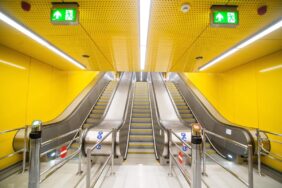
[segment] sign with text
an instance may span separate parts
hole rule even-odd
[[[79,17],[78,10],[78,4],[76,3],[53,3],[53,6],[51,10],[50,19],[53,24],[66,25],[73,25],[78,24],[78,15]]]
[[[211,23],[211,27],[236,27],[239,23],[239,14],[237,10],[237,6],[219,6],[213,5],[211,8],[211,14],[210,19]]]

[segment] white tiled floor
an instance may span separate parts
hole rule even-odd
[[[161,166],[155,159],[153,155],[128,155],[128,159],[121,165],[114,166],[115,175],[110,175],[109,171],[106,176],[97,183],[96,187],[109,188],[165,188],[171,188],[190,187],[188,185],[179,171],[174,164],[174,173],[173,177],[168,176],[169,168],[168,166]],[[75,186],[79,179],[83,178],[82,175],[77,175],[77,160],[72,160],[49,177],[39,186],[42,188],[70,188]],[[203,178],[211,188],[244,188],[246,186],[228,173],[222,168],[213,162],[209,160],[207,162],[207,172],[208,176]],[[15,174],[4,180],[0,184],[0,188],[27,188],[28,173],[22,174]],[[254,188],[282,188],[282,184],[267,176],[259,176],[256,169],[254,169]],[[231,169],[247,181],[247,169],[245,165],[238,165],[218,157],[218,159],[227,167]],[[92,179],[100,165],[95,165],[92,169]],[[85,188],[84,180],[76,187],[81,188]],[[204,184],[202,187],[205,188]],[[45,164],[43,168],[47,165]]]
[[[163,166],[159,165],[158,161],[155,160],[154,155],[129,155],[126,161],[123,165],[115,167],[115,175],[107,176],[101,186],[103,188],[161,188],[178,188],[182,187],[176,177],[172,177],[168,176],[168,166]]]

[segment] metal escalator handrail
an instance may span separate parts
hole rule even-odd
[[[0,131],[0,135],[5,134],[11,132],[17,131],[23,129],[27,128],[26,127],[26,126],[18,128],[17,128],[6,130]]]
[[[177,90],[180,95],[184,101],[186,105],[187,105],[191,112],[193,116],[196,120],[199,124],[199,121],[197,117],[194,113],[187,101],[180,90],[178,90],[179,89],[175,86]],[[226,159],[228,157],[226,156],[219,151],[214,145],[211,141],[207,134],[203,134],[202,136],[206,136],[207,139],[210,144],[217,153],[222,157]]]
[[[134,82],[134,84],[131,89],[132,89],[133,94],[132,95],[131,111],[130,113],[129,122],[128,134],[127,139],[126,148],[124,156],[124,159],[128,158],[127,157],[129,145],[130,132],[131,128],[131,123],[133,111],[133,107],[134,103],[133,101],[135,97],[135,92],[133,92],[133,87],[134,88],[136,87],[135,84]]]
[[[165,136],[166,130],[160,122],[160,119],[159,110],[157,106],[157,102],[155,93],[154,86],[151,76],[151,72],[150,74],[149,72],[148,77],[150,81],[149,84],[150,100],[152,104],[153,102],[153,106],[155,110],[153,111],[155,111],[156,123],[159,128],[164,132],[164,136]],[[154,133],[154,140],[155,138],[155,131]],[[158,155],[157,149],[156,151],[157,155]],[[155,146],[156,148],[156,143]]]
[[[215,119],[219,122],[227,126],[238,128],[244,129],[248,131],[249,130],[256,130],[256,128],[252,127],[248,127],[243,125],[239,125],[231,122],[224,118],[216,109],[213,105],[209,102],[212,107],[213,107],[216,112],[217,113],[227,122],[224,122],[214,115],[206,106],[195,92],[189,87],[193,86],[192,87],[196,88],[201,95],[203,95],[189,79],[188,80],[187,82],[183,80],[185,80],[183,75],[178,73],[179,76],[183,82],[187,85],[187,89],[190,89],[192,95],[196,98],[198,102],[202,104],[202,105],[209,113]],[[189,86],[190,84],[191,86]]]
[[[116,129],[111,129],[106,135],[93,146],[92,147],[87,149],[87,157],[86,162],[87,160],[86,169],[86,188],[94,187],[97,182],[99,179],[110,159],[111,159],[111,169],[112,173],[110,174],[113,174],[114,156],[115,158],[114,149],[114,138],[116,133]],[[102,166],[94,180],[93,184],[91,184],[91,172],[92,162],[91,158],[92,152],[93,151],[98,148],[96,147],[101,144],[105,139],[109,137],[109,135],[112,135],[112,144],[111,153],[108,157],[105,162]],[[81,181],[80,179],[79,182]]]
[[[50,172],[42,179],[40,179],[40,183],[42,183],[44,181],[51,175],[63,166],[69,161],[81,152],[81,144],[80,147],[70,155],[62,160],[61,160],[55,164],[45,170],[41,172],[40,173],[40,177],[47,173],[47,172],[51,170],[51,172]]]
[[[154,104],[155,109],[156,113],[157,122],[160,128],[164,131],[165,131],[165,129],[160,122],[160,117],[159,110],[157,106],[156,93],[155,95],[154,85],[151,77],[151,73],[150,72],[149,76],[151,83],[152,92]]]
[[[277,133],[269,131],[267,131],[259,129],[259,132],[261,132],[274,135],[277,136],[282,137],[282,133]]]
[[[82,130],[83,126],[91,113],[94,107],[95,107],[99,100],[102,95],[110,82],[109,80],[109,82],[102,90],[96,100],[93,104],[87,115],[84,119],[82,123],[73,138],[71,142],[68,144],[67,149],[69,149],[71,145],[78,135],[79,131]]]
[[[173,99],[169,90],[167,87],[167,85],[166,85],[162,75],[160,74],[162,73],[159,73],[163,84],[164,85],[169,96],[170,100],[177,115],[177,116],[181,123],[185,125],[186,124],[184,120],[182,118],[178,110],[174,100]]]
[[[100,117],[100,121],[102,121],[107,113],[109,109],[111,103],[113,99],[114,94],[115,94],[117,89],[120,82],[119,81],[114,90],[114,92],[112,92],[110,99],[108,102],[104,112],[101,118]],[[83,126],[87,120],[92,111],[96,105],[99,101],[100,98],[103,94],[105,90],[108,85],[104,87],[102,92],[100,94],[96,101],[93,105],[91,109],[88,113],[86,117],[80,127],[81,130]],[[78,130],[75,136],[74,137],[74,138],[78,135],[79,131],[80,130]],[[72,144],[73,143],[70,143],[68,147]],[[90,126],[93,127],[93,126],[94,125]],[[89,128],[90,127],[86,128],[89,129]]]
[[[120,73],[123,75],[121,75],[119,80],[114,90],[114,92],[112,92],[109,102],[108,102],[104,112],[101,118],[100,117],[100,122],[96,124],[100,124],[104,119],[107,114],[112,103],[114,97],[116,93],[117,89],[119,86],[121,82],[120,81],[124,75],[124,73]],[[127,105],[126,103],[126,108],[124,110],[124,114],[127,109]],[[88,129],[89,129],[93,127],[93,125],[87,128]],[[123,117],[123,121],[125,116],[125,114]],[[129,89],[128,94],[130,91]],[[125,102],[128,103],[128,102],[129,101]],[[130,86],[131,88],[131,85]]]
[[[224,122],[217,117],[213,114],[211,112],[201,100],[195,93],[192,88],[190,88],[191,86],[195,88],[196,88],[193,83],[189,80],[186,82],[183,74],[178,73],[178,75],[181,81],[183,81],[186,86],[187,86],[186,89],[190,90],[192,95],[195,97],[195,98],[203,107],[214,119],[225,126],[227,126],[235,128],[240,129],[246,133],[248,135],[249,143],[252,144],[253,148],[255,148],[255,141],[253,136],[251,135],[250,130],[256,130],[255,128],[249,127],[244,126],[235,124],[230,122],[225,119],[226,122]],[[216,112],[220,115],[221,115],[217,110]],[[199,92],[201,95],[203,94],[199,91]],[[192,109],[190,107],[191,111],[192,113]],[[222,118],[224,118],[223,115]],[[214,107],[213,108],[216,110]],[[253,151],[255,151],[254,149]]]
[[[205,133],[209,134],[216,137],[228,142],[233,143],[233,144],[238,146],[244,149],[248,149],[248,145],[243,144],[239,142],[233,140],[229,138],[222,136],[211,131],[209,131],[205,129]]]
[[[118,87],[120,83],[120,80],[117,85],[116,83],[116,86],[114,90],[114,92],[112,92],[110,99],[107,104],[106,108],[101,118],[99,119],[103,120],[105,117],[108,111],[113,99]],[[123,73],[120,79],[122,78],[124,74]]]
[[[197,117],[197,115],[196,117],[193,111],[187,101],[184,97],[181,91],[179,90],[178,90],[179,89],[175,86],[177,90],[180,95],[184,101],[186,105],[187,105],[191,112],[194,118],[196,119],[197,123],[199,123],[199,121]]]
[[[203,137],[205,136],[210,144],[217,153],[222,157],[226,159],[228,157],[226,156],[219,151],[214,145],[211,141],[207,134],[203,134],[202,137]],[[184,97],[181,91],[180,92],[176,86],[175,86],[178,92],[184,101],[186,105],[187,105],[191,112],[193,116],[196,120],[199,124],[199,121],[197,117],[192,110],[189,105],[187,101]]]
[[[132,82],[133,78],[136,78],[133,76],[133,72],[131,76],[131,81],[129,86],[130,88],[127,94],[127,98],[128,97],[126,102],[126,106],[124,110],[123,120],[122,124],[123,126],[126,121],[126,117],[127,117],[126,115],[128,112],[129,105],[129,101],[131,96],[131,92],[133,92]]]
[[[151,101],[150,88],[148,83],[147,82],[148,91],[149,101],[150,107],[151,121],[151,125],[152,129],[153,139],[155,154],[156,159],[159,160],[159,157],[157,152],[156,143],[155,134],[154,127],[153,118],[153,114],[152,110]]]
[[[227,156],[220,152],[215,146],[212,142],[208,135],[204,133],[202,136],[205,136],[210,144],[211,144],[212,148],[222,157],[226,159],[227,159]],[[189,108],[194,117],[199,124],[200,121],[199,120],[190,106],[186,99],[183,95],[181,91],[176,87],[176,90],[177,88],[179,94],[180,94],[182,98],[185,102],[186,104]]]
[[[80,128],[73,130],[61,135],[54,138],[53,138],[41,143],[41,147],[43,147],[52,143],[66,137],[71,135],[77,132],[78,131],[80,131]]]
[[[52,126],[52,124],[59,123],[63,121],[74,112],[75,112],[80,105],[83,101],[83,98],[74,108],[70,114],[66,117],[65,118],[60,120],[55,120],[60,117],[64,112],[54,119],[46,122],[43,122],[43,126],[45,127],[46,126]],[[78,96],[82,94],[86,88],[90,87],[92,83],[93,84],[95,84],[91,87],[94,87],[103,77],[106,73],[104,72],[100,74],[89,83]],[[68,109],[75,101],[77,97],[70,103],[70,105],[65,108]],[[88,96],[90,91],[91,91],[91,89],[85,94],[84,98]],[[106,87],[105,85],[104,89]],[[100,95],[98,98],[99,99]]]

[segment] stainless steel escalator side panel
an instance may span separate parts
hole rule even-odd
[[[179,130],[186,130],[188,129],[182,122],[179,118],[175,109],[172,102],[165,85],[163,81],[160,73],[151,73],[151,79],[155,95],[156,104],[158,109],[158,112],[159,120],[163,127],[168,130],[170,129]]]
[[[116,154],[120,155],[119,146],[119,131],[125,119],[128,104],[128,100],[132,83],[133,73],[132,73],[126,72],[128,73],[123,73],[122,77],[121,77],[114,96],[103,120],[96,126],[87,128],[86,133],[83,139],[82,151],[85,156],[86,150],[87,148],[92,146],[97,142],[98,138],[94,136],[97,132],[101,131],[105,132],[109,131],[113,129],[116,129],[118,133],[116,136],[115,144],[116,150]],[[99,152],[100,155],[108,154],[108,147],[103,147]],[[103,145],[108,145],[111,143],[106,143]],[[95,153],[93,154],[99,154],[97,153],[93,152]]]
[[[161,126],[159,120],[158,121],[158,116],[155,99],[154,94],[154,92],[150,78],[150,75],[149,78],[149,91],[151,103],[152,115],[153,127],[154,131],[154,135],[156,147],[157,156],[160,157],[158,158],[168,156],[168,151],[165,146],[166,145],[168,144],[167,133],[165,129]]]
[[[169,156],[168,130],[172,130],[177,133],[181,132],[190,134],[189,133],[191,129],[184,124],[182,120],[180,120],[175,108],[174,107],[172,102],[167,89],[160,73],[150,73],[150,79],[152,83],[152,88],[154,96],[153,98],[155,105],[156,103],[154,110],[155,108],[158,124],[160,126],[155,126],[155,129],[156,146],[159,157],[166,158],[166,160]]]
[[[256,137],[251,135],[254,135],[255,129],[239,126],[241,125],[236,125],[228,121],[222,116],[216,110],[203,96],[192,83],[186,82],[181,74],[175,73],[170,73],[169,80],[175,83],[185,99],[201,125],[208,130],[246,145],[252,144],[254,153],[256,148]],[[247,154],[247,150],[223,140],[210,135],[211,140],[213,143],[223,154],[245,155]]]
[[[132,73],[123,73],[122,79],[121,79],[118,87],[115,94],[108,111],[106,115],[104,120],[107,121],[123,121],[125,115],[124,113],[126,110],[129,92],[132,81]],[[118,129],[120,128],[118,127],[112,127]]]
[[[58,117],[59,121],[52,121],[47,124],[43,124],[42,131],[42,142],[49,140],[71,131],[79,128],[94,104],[98,99],[103,89],[110,81],[114,79],[114,75],[111,72],[101,73],[99,74],[95,82],[90,83],[87,87],[91,87],[88,93],[82,92],[81,95],[82,99],[81,100],[66,118],[62,119]],[[41,153],[60,145],[72,139],[75,133],[64,138],[46,146],[41,148]],[[15,151],[23,147],[23,132],[19,131],[15,136],[13,142],[13,146]]]
[[[119,146],[120,152],[124,159],[126,158],[128,146],[129,144],[129,137],[130,125],[132,114],[133,105],[134,91],[133,91],[136,81],[136,73],[133,74],[131,89],[130,94],[128,100],[128,107],[127,111],[125,115],[125,119],[123,124],[121,128],[120,127],[119,136]]]

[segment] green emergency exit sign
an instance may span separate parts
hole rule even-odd
[[[50,19],[53,24],[60,24],[65,25],[69,24],[73,25],[74,24],[78,24],[78,4],[76,3],[53,3],[53,6],[51,10]]]
[[[210,19],[212,28],[213,27],[236,27],[239,23],[239,14],[237,10],[237,6],[227,6],[217,5],[213,5],[211,8],[211,19]]]
[[[213,14],[213,22],[216,24],[237,24],[239,23],[238,12],[224,11],[214,11]]]
[[[72,22],[76,21],[77,14],[77,10],[75,9],[67,9],[59,8],[61,9],[57,8],[59,9],[53,9],[51,13],[51,20],[54,21],[68,21]]]

